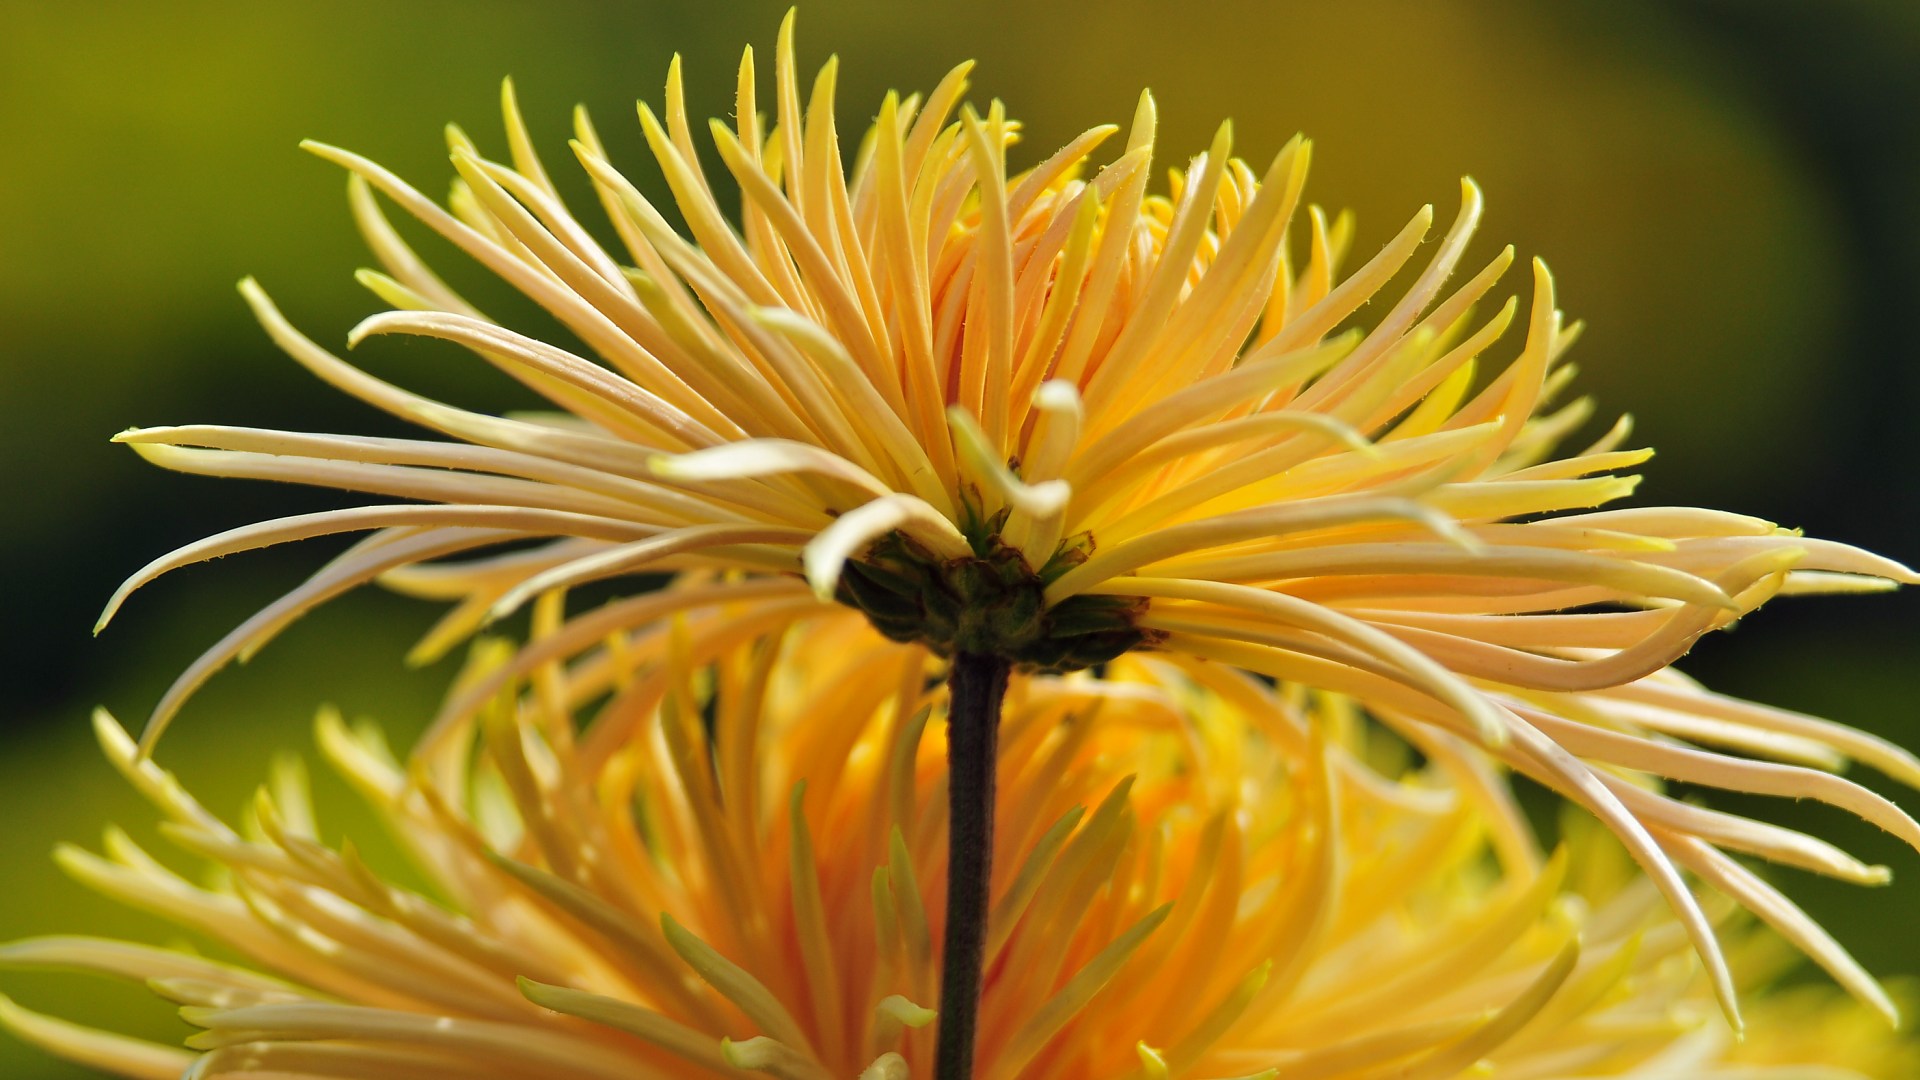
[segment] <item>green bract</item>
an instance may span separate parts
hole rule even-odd
[[[1069,548],[1039,572],[1032,570],[1020,553],[991,534],[973,542],[974,556],[944,560],[897,531],[877,543],[863,559],[848,561],[835,596],[840,602],[863,612],[880,632],[895,641],[921,643],[944,657],[963,652],[1003,657],[1026,669],[1050,672],[1073,671],[1104,663],[1133,648],[1154,643],[1161,634],[1134,625],[1147,606],[1142,598],[1083,594],[1047,608],[1042,597],[1046,582],[1083,558],[1077,550]]]

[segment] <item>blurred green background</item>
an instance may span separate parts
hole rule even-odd
[[[1919,347],[1900,320],[1920,303],[1920,7],[1900,2],[1328,2],[891,3],[861,0],[805,5],[798,34],[805,68],[840,53],[842,132],[862,130],[886,88],[926,89],[955,61],[979,58],[974,99],[1000,96],[1027,125],[1026,162],[1094,122],[1125,119],[1141,85],[1158,92],[1166,163],[1201,149],[1219,117],[1235,118],[1240,153],[1262,160],[1298,129],[1317,139],[1310,198],[1359,213],[1362,258],[1428,200],[1448,220],[1461,173],[1475,175],[1490,198],[1480,252],[1510,240],[1554,265],[1568,312],[1591,323],[1576,356],[1605,416],[1633,411],[1641,439],[1660,448],[1641,500],[1722,505],[1920,561]],[[208,642],[324,559],[317,546],[249,555],[179,574],[142,594],[99,642],[87,630],[112,585],[153,555],[222,527],[336,503],[319,492],[162,475],[106,441],[123,426],[205,421],[384,434],[390,423],[316,384],[264,341],[231,287],[252,272],[310,334],[330,344],[376,305],[349,277],[366,259],[349,224],[340,172],[294,148],[307,135],[364,151],[436,194],[450,175],[438,128],[452,118],[498,153],[497,79],[510,72],[551,165],[565,172],[569,106],[588,102],[616,157],[658,194],[631,111],[635,96],[657,102],[669,55],[683,52],[694,112],[727,115],[738,49],[751,41],[767,66],[782,3],[255,1],[0,3],[0,444],[7,510],[0,522],[0,661],[6,665],[0,784],[0,937],[94,929],[165,938],[170,930],[84,893],[45,860],[56,839],[93,843],[108,820],[148,837],[147,816],[93,752],[85,714],[101,702],[135,725],[172,675]],[[220,676],[186,711],[161,756],[219,811],[236,809],[277,748],[304,748],[317,703],[380,718],[402,739],[432,706],[449,670],[405,671],[398,657],[434,612],[368,592],[311,616],[249,666]],[[1699,650],[1688,666],[1722,688],[1823,714],[1920,744],[1920,593],[1845,602],[1786,601]],[[1920,972],[1914,891],[1862,891],[1783,872],[1790,890],[1880,973]],[[96,1019],[135,1015],[142,1030],[165,1035],[174,1021],[140,993],[73,978],[0,973],[0,988],[34,1007]],[[403,384],[495,407],[515,401],[475,368],[369,347],[365,361]],[[1920,861],[1868,827],[1798,806],[1742,807],[1821,831],[1919,881]],[[80,1076],[0,1038],[0,1075],[31,1079]],[[334,826],[364,833],[366,823],[343,809]],[[323,799],[345,808],[342,788],[320,780]]]

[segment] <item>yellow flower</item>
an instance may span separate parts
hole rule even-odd
[[[943,877],[945,703],[925,650],[885,643],[851,613],[828,610],[782,638],[740,634],[741,610],[720,607],[609,640],[569,669],[552,662],[560,629],[550,616],[529,652],[483,642],[456,693],[487,705],[432,732],[402,765],[374,730],[321,715],[323,755],[376,808],[427,884],[418,894],[377,875],[351,847],[322,844],[299,770],[282,769],[233,828],[199,805],[104,713],[96,723],[109,759],[164,815],[163,835],[221,871],[199,886],[110,830],[104,856],[63,848],[58,861],[86,884],[172,920],[244,958],[242,965],[95,937],[35,939],[0,949],[7,964],[74,967],[146,982],[199,1029],[185,1051],[85,1029],[0,1002],[0,1023],[54,1052],[119,1075],[160,1080],[260,1073],[291,1077],[622,1080],[735,1074],[735,1068],[805,1079],[929,1077]],[[1342,696],[1271,685],[1220,665],[1145,654],[1117,660],[1105,676],[1018,676],[1009,696],[999,768],[1001,824],[976,1075],[986,1078],[1341,1077],[1743,1076],[1730,1057],[1816,1064],[1836,1059],[1797,1018],[1734,1049],[1684,932],[1618,848],[1597,828],[1543,858],[1509,795],[1470,757],[1441,755],[1416,768]],[[1823,1031],[1850,1031],[1859,1009],[1822,1001]],[[576,709],[599,702],[595,722],[576,740]],[[1872,980],[1841,973],[1881,1006]]]
[[[1431,230],[1430,206],[1352,274],[1341,276],[1352,220],[1298,212],[1311,146],[1296,138],[1260,173],[1232,156],[1228,126],[1158,194],[1148,194],[1156,110],[1144,95],[1119,156],[1096,170],[1088,162],[1117,128],[1097,126],[1027,171],[1009,175],[1005,155],[1019,128],[995,105],[952,120],[969,66],[958,67],[924,100],[887,98],[847,169],[834,124],[836,65],[829,61],[803,102],[787,23],[781,37],[770,132],[746,54],[733,127],[714,121],[713,144],[743,194],[735,227],[703,176],[675,62],[662,121],[643,103],[640,118],[690,239],[611,165],[583,111],[573,145],[624,248],[606,251],[561,202],[505,88],[510,165],[485,159],[462,131],[448,129],[457,181],[447,210],[368,159],[318,143],[308,149],[349,169],[353,211],[383,268],[359,278],[395,309],[366,319],[347,341],[397,334],[447,339],[522,380],[559,412],[546,416],[490,417],[419,397],[350,366],[295,330],[251,280],[241,288],[275,341],[326,382],[456,442],[306,434],[204,425],[130,430],[117,437],[157,464],[190,472],[291,481],[418,500],[266,522],[206,540],[144,567],[108,605],[167,570],[216,555],[329,533],[373,530],[376,536],[205,654],[154,712],[156,731],[212,669],[258,646],[308,606],[370,579],[462,601],[422,658],[550,589],[646,571],[708,566],[806,577],[818,595],[862,609],[888,637],[1063,671],[1146,645],[1224,657],[1289,676],[1328,664],[1389,679],[1437,702],[1485,742],[1501,743],[1516,722],[1474,694],[1468,680],[1549,691],[1615,686],[1652,672],[1776,592],[1870,591],[1915,577],[1899,564],[1742,516],[1684,507],[1578,512],[1628,495],[1650,450],[1624,450],[1625,420],[1581,453],[1554,459],[1555,445],[1591,415],[1588,400],[1548,409],[1574,371],[1559,360],[1579,328],[1562,326],[1549,275],[1536,261],[1523,347],[1504,365],[1485,360],[1516,317],[1517,300],[1475,316],[1514,257],[1510,247],[1457,287],[1452,280],[1481,214],[1480,191],[1464,180],[1459,214],[1403,295],[1385,294]],[[493,323],[427,269],[382,215],[379,191],[551,313],[587,347],[581,354]],[[559,542],[418,583],[411,565],[537,537]],[[1602,615],[1551,615],[1598,604],[1626,609]]]
[[[1805,918],[1720,849],[1761,855],[1863,882],[1885,877],[1813,839],[1675,801],[1623,777],[1628,772],[1843,805],[1920,846],[1920,826],[1885,800],[1828,772],[1856,758],[1913,784],[1920,761],[1878,739],[1821,721],[1711,695],[1666,668],[1697,639],[1780,593],[1871,591],[1916,577],[1891,561],[1739,515],[1689,508],[1592,509],[1634,489],[1625,422],[1577,454],[1554,456],[1590,404],[1550,405],[1573,374],[1550,276],[1536,261],[1523,343],[1510,361],[1486,359],[1518,314],[1517,300],[1476,316],[1513,257],[1511,249],[1454,283],[1482,204],[1469,180],[1457,216],[1418,271],[1409,265],[1432,224],[1429,207],[1349,275],[1352,220],[1299,209],[1311,146],[1295,139],[1262,171],[1231,157],[1230,129],[1150,195],[1155,106],[1143,96],[1119,153],[1095,169],[1095,151],[1118,129],[1098,126],[1022,173],[1005,162],[1018,129],[998,104],[954,116],[966,86],[963,64],[924,98],[888,96],[855,153],[843,155],[835,125],[835,62],[801,94],[788,23],[782,28],[769,115],[747,53],[732,124],[713,123],[713,144],[742,197],[735,226],[705,177],[674,64],[660,117],[642,104],[640,118],[689,236],[611,165],[583,111],[573,146],[623,246],[611,253],[562,204],[506,88],[509,165],[486,159],[457,128],[448,133],[457,180],[447,209],[364,157],[313,143],[310,150],[349,169],[353,211],[383,268],[360,278],[395,309],[362,322],[348,343],[391,333],[447,339],[522,380],[558,413],[491,417],[423,398],[353,368],[295,330],[251,281],[242,289],[274,340],[327,383],[454,441],[369,438],[204,426],[133,430],[119,437],[156,463],[185,471],[301,482],[413,500],[266,521],[191,545],[140,570],[110,603],[169,569],[218,555],[328,533],[373,533],[215,646],[185,672],[153,713],[144,747],[212,670],[259,647],[310,606],[367,581],[458,603],[415,655],[426,660],[533,598],[589,581],[653,570],[732,574],[700,587],[755,603],[742,636],[816,613],[825,599],[858,609],[888,638],[1037,671],[1071,671],[1146,648],[1215,661],[1350,698],[1430,754],[1466,760],[1481,747],[1602,817],[1674,906],[1730,1010],[1733,987],[1706,918],[1679,876],[1682,866],[1779,924],[1836,967]],[[585,345],[579,353],[491,322],[425,266],[383,216],[378,191],[543,307]],[[689,591],[628,599],[552,635],[552,663],[681,610]],[[507,545],[511,551],[448,564],[438,559]]]

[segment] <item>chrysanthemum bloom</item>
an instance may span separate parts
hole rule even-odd
[[[163,812],[166,837],[220,870],[211,888],[192,883],[110,831],[104,857],[68,848],[58,858],[79,879],[239,953],[240,964],[98,938],[41,938],[0,949],[6,963],[80,968],[145,981],[199,1029],[185,1051],[75,1027],[0,1002],[0,1022],[57,1054],[141,1080],[242,1076],[368,1080],[635,1080],[764,1072],[791,1080],[927,1077],[943,918],[946,703],[924,649],[888,645],[851,614],[827,610],[784,639],[739,640],[734,611],[705,610],[672,627],[618,636],[571,672],[549,663],[520,680],[503,645],[483,645],[458,692],[488,697],[480,713],[437,732],[403,765],[374,731],[322,715],[318,737],[325,756],[376,807],[429,886],[420,894],[385,881],[351,847],[322,844],[297,770],[282,770],[235,828],[200,806],[103,714],[97,724],[109,758]],[[1906,1076],[1912,1052],[1825,992],[1811,1010],[1736,1047],[1682,927],[1599,829],[1543,859],[1506,792],[1467,756],[1442,754],[1407,770],[1343,696],[1284,690],[1219,665],[1143,655],[1119,660],[1105,676],[1016,676],[1005,716],[989,958],[976,1065],[981,1078],[1244,1077],[1761,1077],[1753,1062],[1823,1064],[1822,1078]],[[598,720],[618,735],[576,742],[575,704],[613,696]],[[1878,1010],[1891,1008],[1877,987],[1842,957],[1835,972]]]
[[[835,131],[833,62],[802,97],[787,26],[780,39],[771,117],[763,115],[751,55],[741,64],[734,124],[713,122],[713,146],[743,198],[731,220],[709,187],[673,67],[661,119],[643,104],[640,119],[690,235],[684,236],[608,160],[583,112],[573,145],[622,244],[610,252],[562,205],[507,93],[509,164],[487,160],[459,130],[449,132],[458,178],[447,210],[370,161],[324,145],[310,148],[351,171],[351,204],[384,270],[361,279],[396,309],[367,319],[347,340],[397,334],[446,339],[517,377],[561,411],[558,418],[490,417],[425,399],[353,368],[295,330],[252,282],[242,289],[276,342],[333,386],[457,441],[382,439],[203,426],[134,430],[120,437],[158,464],[186,471],[303,482],[415,500],[263,522],[157,560],[122,591],[195,559],[326,533],[373,533],[195,662],[154,712],[149,741],[214,668],[257,647],[308,607],[367,580],[459,602],[421,652],[427,656],[551,589],[648,570],[720,569],[761,581],[803,577],[817,595],[861,610],[884,635],[950,656],[962,722],[953,764],[954,846],[985,857],[996,706],[1009,668],[1072,671],[1145,647],[1214,660],[1355,698],[1400,727],[1469,738],[1605,818],[1678,909],[1724,995],[1731,985],[1675,862],[1765,908],[1736,866],[1670,830],[1736,849],[1772,851],[1779,838],[1763,827],[1665,801],[1618,779],[1619,765],[1717,787],[1837,799],[1917,843],[1920,827],[1882,800],[1817,770],[1860,757],[1913,782],[1920,764],[1854,731],[1708,696],[1663,669],[1699,638],[1782,592],[1868,591],[1915,578],[1904,566],[1742,516],[1690,508],[1593,509],[1634,489],[1624,422],[1578,453],[1554,456],[1591,407],[1551,404],[1572,374],[1550,275],[1537,261],[1524,317],[1516,300],[1477,314],[1513,258],[1511,249],[1455,280],[1482,202],[1468,181],[1457,216],[1402,294],[1384,295],[1430,232],[1428,208],[1349,275],[1350,219],[1298,212],[1311,147],[1295,139],[1262,171],[1231,157],[1230,130],[1150,195],[1155,108],[1144,96],[1118,155],[1089,165],[1114,128],[1096,127],[1022,173],[1005,163],[1018,128],[998,106],[959,112],[964,66],[923,99],[888,97],[849,161]],[[540,341],[489,320],[424,265],[382,215],[378,191],[535,301],[578,338],[578,348]],[[1763,764],[1679,744],[1676,738],[1812,767]],[[505,544],[514,550],[445,568],[421,563]],[[1517,356],[1489,359],[1516,318],[1525,324]],[[985,868],[954,876],[979,904]],[[640,603],[629,626],[666,609]]]

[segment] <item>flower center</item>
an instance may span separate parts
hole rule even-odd
[[[1078,670],[1107,662],[1132,649],[1154,644],[1160,634],[1134,625],[1148,603],[1142,598],[1080,594],[1049,607],[1043,596],[1046,584],[1083,560],[1089,543],[1066,545],[1038,572],[993,530],[968,530],[973,556],[944,560],[897,531],[877,542],[862,558],[847,562],[836,595],[837,600],[864,613],[879,632],[894,641],[922,643],[942,657],[965,653],[1006,658],[1024,670],[1054,673]]]

